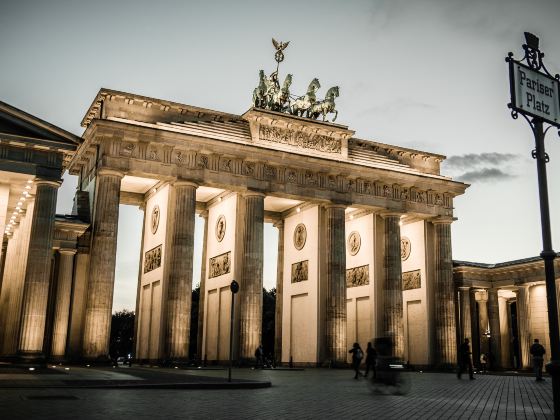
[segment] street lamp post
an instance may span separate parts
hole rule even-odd
[[[232,301],[231,301],[230,324],[229,350],[229,357],[228,378],[228,382],[231,382],[232,374],[233,352],[233,338],[234,316],[234,307],[235,295],[239,290],[239,284],[233,279],[230,286]]]
[[[560,128],[560,75],[551,76],[542,61],[544,55],[539,48],[539,38],[525,31],[526,44],[522,45],[526,54],[522,60],[515,60],[511,51],[505,61],[509,62],[511,101],[508,107],[512,109],[511,114],[513,118],[517,120],[519,113],[527,120],[532,129],[535,140],[535,148],[532,152],[532,157],[536,160],[539,192],[543,250],[540,254],[544,261],[545,271],[551,358],[545,369],[551,374],[553,389],[554,411],[555,416],[560,416],[560,349],[558,315],[556,295],[554,261],[557,255],[552,246],[548,191],[546,168],[549,158],[545,150],[544,139],[547,131],[552,126]],[[544,123],[550,124],[548,128],[544,130]]]

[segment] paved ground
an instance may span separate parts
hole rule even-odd
[[[308,369],[304,371],[272,371],[234,370],[234,378],[271,381],[273,387],[261,389],[206,390],[145,389],[22,388],[0,389],[0,418],[5,419],[177,419],[209,419],[222,418],[241,419],[358,418],[395,419],[508,418],[553,418],[551,382],[536,383],[531,377],[477,375],[476,380],[458,380],[452,374],[424,373],[410,373],[411,391],[407,396],[392,396],[374,395],[366,385],[365,380],[352,380],[352,372],[342,370]],[[149,369],[120,369],[116,371],[98,370],[79,374],[103,376],[107,379],[118,380],[122,374],[135,377],[157,375],[154,369],[147,373],[138,373]],[[158,372],[177,375],[220,378],[226,375],[227,371],[177,371],[170,373],[158,368]],[[8,378],[3,374],[0,381],[15,381],[15,377]],[[55,381],[58,374],[47,375]]]

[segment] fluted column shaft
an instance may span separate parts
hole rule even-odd
[[[171,235],[168,251],[169,257],[169,269],[167,303],[167,345],[168,357],[175,360],[188,358],[190,331],[190,321],[192,297],[193,257],[196,201],[196,191],[197,185],[181,181],[174,184],[170,198],[173,218],[169,221],[174,225],[169,231]]]
[[[474,365],[478,366],[480,359],[480,322],[477,309],[476,292],[474,289],[471,289],[469,296],[470,300],[471,326],[471,333],[472,341],[471,348],[473,360]]]
[[[17,327],[13,331],[11,319],[14,315],[11,303],[14,296],[14,280],[16,268],[18,264],[19,255],[18,251],[20,250],[19,241],[21,230],[17,229],[9,240],[7,251],[7,258],[9,262],[4,270],[3,281],[0,297],[0,323],[3,327],[0,333],[1,354],[6,355],[13,354],[17,349],[17,342],[14,342],[14,335],[17,335]]]
[[[244,193],[245,217],[242,234],[242,243],[240,295],[241,299],[240,314],[240,358],[245,359],[250,359],[254,357],[255,349],[261,344],[262,328],[262,311],[263,299],[262,295],[263,281],[263,251],[264,195],[259,193]]]
[[[499,312],[498,289],[491,288],[493,289],[488,289],[488,313],[490,328],[490,347],[491,357],[489,361],[492,366],[492,368],[501,366],[501,340],[500,325]]]
[[[499,307],[500,336],[501,350],[501,367],[511,367],[511,356],[510,349],[511,351],[510,330],[509,315],[508,302],[505,297],[498,297]]]
[[[400,215],[396,214],[383,215],[385,227],[384,236],[385,251],[384,266],[385,281],[383,287],[384,317],[384,331],[393,338],[393,356],[400,358],[404,357],[403,306],[402,279],[400,224]]]
[[[283,304],[283,281],[284,249],[284,221],[280,220],[273,225],[278,228],[278,240],[277,263],[276,295],[275,318],[275,341],[274,352],[276,361],[281,362],[282,358],[282,326]]]
[[[460,297],[460,329],[461,333],[460,338],[462,342],[467,337],[471,343],[471,347],[473,346],[472,331],[471,299],[471,291],[470,287],[459,287]]]
[[[55,181],[37,180],[36,186],[35,202],[31,222],[31,229],[29,239],[29,248],[26,266],[20,333],[18,352],[23,358],[33,358],[42,357],[42,353],[46,319],[49,287],[50,267],[55,218],[57,194],[60,183]]]
[[[442,220],[434,221],[435,233],[435,258],[434,282],[435,302],[436,356],[436,361],[439,365],[446,366],[454,365],[457,361],[456,325],[455,312],[455,298],[452,267],[451,228],[451,219],[444,219]]]
[[[102,358],[108,356],[115,272],[120,192],[120,185],[123,174],[109,169],[100,169],[97,174],[96,183],[95,207],[90,255],[89,280],[84,326],[83,349],[83,356],[88,359]]]
[[[204,219],[204,230],[202,250],[202,260],[200,278],[199,304],[198,313],[197,347],[197,354],[199,358],[203,359],[203,337],[204,331],[205,307],[204,309],[206,293],[206,278],[207,256],[207,247],[208,225],[208,211],[204,211],[201,215]]]
[[[69,324],[70,304],[74,263],[74,256],[77,250],[67,249],[60,249],[58,277],[55,305],[55,310],[53,324],[53,330],[51,350],[51,356],[55,358],[64,358],[65,355]]]
[[[529,287],[527,286],[520,286],[516,292],[517,296],[517,318],[519,333],[519,339],[521,366],[523,368],[531,368],[531,358],[529,350],[531,345],[530,338],[530,322]]]
[[[345,273],[346,267],[345,236],[345,205],[328,205],[325,212],[326,226],[326,268],[325,272],[327,289],[326,304],[326,335],[327,351],[330,356],[330,360],[337,364],[345,363],[347,359],[346,326],[347,318]]]

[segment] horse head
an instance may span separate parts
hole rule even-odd
[[[259,70],[259,79],[262,83],[264,81],[265,75],[264,70]]]
[[[334,98],[339,97],[339,87],[337,86],[333,86],[335,87],[331,87],[327,92],[325,98]]]
[[[287,74],[287,75],[284,81],[284,88],[287,88],[291,86],[292,82],[292,74]]]
[[[314,78],[309,85],[308,89],[308,93],[312,92],[315,93],[321,86],[319,80],[316,78]]]

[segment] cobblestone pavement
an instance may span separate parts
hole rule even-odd
[[[452,374],[428,373],[409,373],[411,392],[405,396],[374,395],[367,386],[364,379],[354,380],[352,372],[343,370],[309,369],[302,371],[234,370],[234,377],[247,379],[270,380],[274,385],[270,388],[251,390],[133,390],[65,389],[2,389],[0,393],[0,418],[5,419],[212,419],[220,418],[245,419],[369,418],[382,419],[476,419],[553,418],[551,380],[539,384],[529,377],[477,375],[475,381],[459,380]],[[228,371],[185,371],[185,375],[198,375],[223,377]]]

